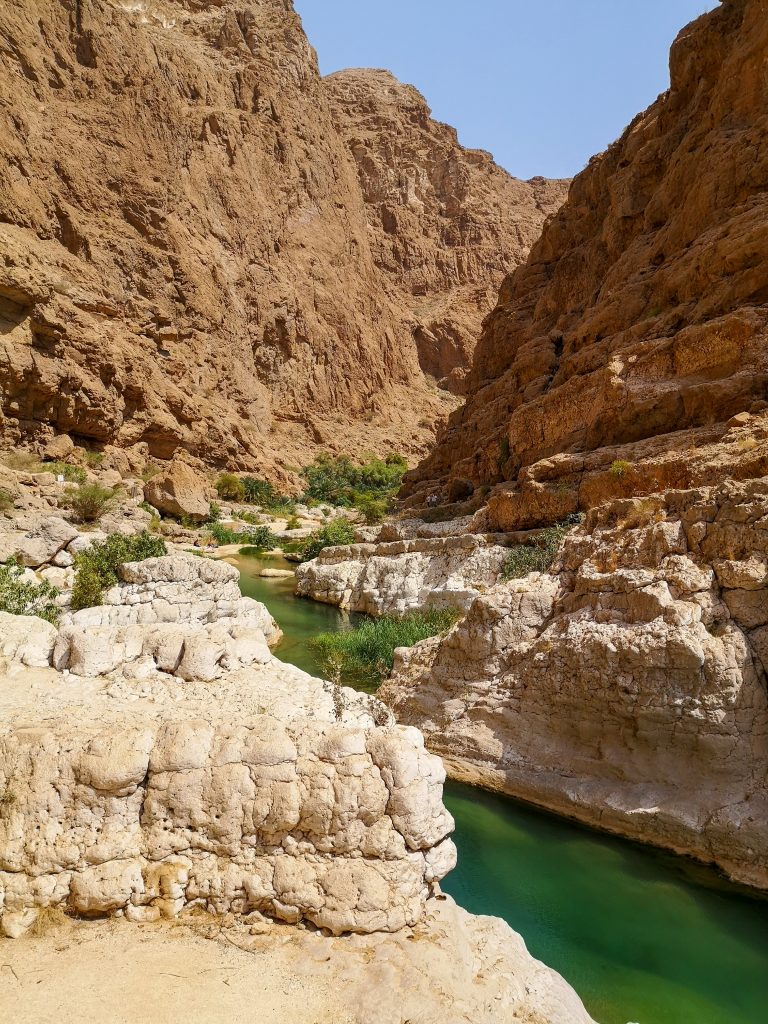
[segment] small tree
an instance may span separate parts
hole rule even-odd
[[[16,561],[12,560],[0,566],[0,610],[15,615],[37,616],[53,624],[58,621],[60,610],[54,602],[61,592],[49,583],[44,581],[39,583],[26,579],[24,570]]]
[[[308,561],[317,557],[324,548],[347,545],[353,543],[355,532],[354,526],[344,516],[332,520],[319,529],[313,532],[308,539],[302,551],[302,561]]]
[[[244,501],[246,492],[243,482],[233,473],[225,472],[220,475],[217,480],[215,485],[217,493],[221,499],[240,502]]]
[[[114,534],[100,542],[96,542],[75,557],[75,578],[72,596],[72,609],[76,610],[100,605],[104,591],[118,582],[117,567],[127,563],[165,555],[167,551],[165,541],[145,531],[132,537]]]
[[[81,522],[93,522],[97,520],[109,510],[114,503],[116,496],[116,492],[97,483],[85,483],[77,487],[69,487],[59,501],[60,506],[71,509],[76,519]]]

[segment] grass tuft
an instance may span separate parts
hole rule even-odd
[[[379,682],[389,674],[393,667],[395,650],[400,647],[411,647],[423,640],[440,634],[451,628],[462,614],[455,609],[435,609],[422,612],[415,612],[400,618],[388,616],[377,619],[367,619],[357,626],[347,631],[319,634],[310,641],[311,647],[319,654],[324,672],[330,676],[361,676]]]

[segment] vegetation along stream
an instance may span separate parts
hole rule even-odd
[[[455,817],[459,864],[443,885],[469,912],[501,916],[523,936],[531,952],[564,975],[577,990],[599,1024],[761,1024],[768,1019],[768,900],[754,899],[703,866],[620,839],[606,836],[499,796],[449,782],[445,802]],[[255,558],[240,560],[243,593],[265,602],[285,633],[275,655],[314,674],[322,674],[318,656],[307,643],[317,633],[352,628],[355,619],[327,606],[294,598],[292,579],[261,579],[257,573],[266,563]]]

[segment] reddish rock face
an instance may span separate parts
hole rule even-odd
[[[513,178],[495,164],[489,153],[460,146],[455,129],[432,119],[430,110],[422,94],[384,70],[352,69],[333,74],[324,80],[336,123],[355,160],[366,210],[372,254],[377,268],[391,280],[411,314],[419,364],[426,374],[441,379],[443,386],[460,394],[484,317],[492,306],[505,273],[524,262],[530,249],[539,236],[546,217],[556,212],[567,196],[568,182],[537,178],[527,182]]]
[[[397,244],[387,267],[347,141],[349,123],[339,107],[338,86],[325,83],[290,0],[93,2],[7,0],[0,11],[4,56],[0,73],[2,152],[0,156],[0,380],[0,429],[6,440],[47,441],[55,431],[82,443],[136,446],[161,459],[185,448],[208,463],[271,470],[302,463],[319,447],[351,452],[399,450],[413,458],[424,452],[438,420],[457,403],[435,380],[454,366],[463,373],[482,301],[461,299],[447,320],[460,322],[456,344],[436,337],[434,357],[417,336],[444,314],[416,315],[406,254],[418,244],[419,220],[407,217],[379,232]],[[481,209],[461,193],[449,218],[473,220],[472,229],[440,243],[457,248],[456,269],[469,245],[489,234],[513,261],[528,243],[498,244],[516,233],[515,215],[498,216],[491,200]],[[481,181],[488,197],[518,187],[488,159],[465,151],[453,144],[423,158],[452,166],[455,179]],[[473,288],[480,266],[422,274],[420,302],[443,308],[446,288]],[[536,207],[541,184],[520,202],[524,239],[532,240],[547,211]],[[418,179],[450,174],[431,165],[412,169]],[[372,153],[387,151],[388,139],[368,137]],[[354,82],[345,89],[344,108],[354,107]],[[498,259],[489,280],[502,272],[505,256]]]
[[[768,474],[768,284],[767,259],[768,103],[765,68],[768,57],[768,14],[764,0],[729,0],[682,31],[671,53],[671,89],[632,123],[622,137],[573,181],[568,201],[548,224],[525,265],[505,279],[497,308],[486,323],[468,382],[468,402],[452,419],[432,455],[409,477],[406,493],[427,495],[454,478],[469,478],[476,486],[500,484],[489,498],[492,525],[506,529],[533,526],[614,497],[717,481],[725,475],[746,478]]]

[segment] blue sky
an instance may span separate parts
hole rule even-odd
[[[668,49],[677,32],[692,19],[718,5],[717,0],[294,0],[312,44],[317,48],[323,74],[346,67],[385,67],[423,91],[436,117],[457,127],[462,144],[490,150],[500,164],[517,176],[571,176],[583,168],[591,155],[605,148],[635,116],[668,87]]]

